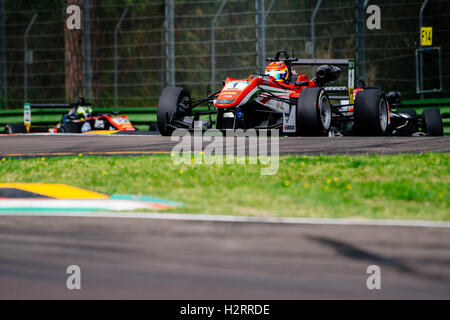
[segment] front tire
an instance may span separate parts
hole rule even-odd
[[[424,110],[422,114],[423,132],[428,136],[443,136],[443,126],[442,115],[439,109],[435,108],[431,109],[428,109]]]
[[[328,96],[323,88],[306,88],[301,91],[298,102],[297,109],[297,132],[299,135],[310,136],[322,136],[327,134],[331,125],[331,105]]]
[[[60,127],[59,132],[62,133],[81,133],[81,130],[80,125],[71,122],[67,122]]]
[[[379,89],[367,89],[359,92],[356,96],[354,107],[354,120],[355,130],[358,135],[369,136],[384,136],[388,134],[388,127],[389,113],[387,100],[383,92]]]
[[[171,135],[174,130],[174,128],[168,125],[177,117],[191,115],[191,98],[189,93],[187,89],[176,87],[168,87],[163,90],[160,97],[158,105],[157,114],[157,121],[158,129],[162,136],[166,136]]]

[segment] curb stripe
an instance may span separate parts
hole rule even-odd
[[[0,201],[0,213],[7,212],[14,213],[19,212],[42,213],[49,210],[54,211],[75,212],[80,211],[89,211],[88,215],[92,214],[92,211],[102,211],[106,210],[117,211],[129,211],[139,209],[171,209],[172,207],[168,205],[159,203],[130,200],[91,199],[82,201],[78,200],[67,200],[41,199],[37,200],[23,199],[9,199]],[[54,213],[54,215],[61,215],[61,213]]]
[[[109,199],[108,195],[103,194],[67,185],[63,184],[55,184],[33,183],[0,183],[0,188],[12,188],[30,192],[43,195],[47,197],[58,199]]]
[[[82,134],[93,135],[93,134],[98,135],[110,135],[119,132],[119,130],[98,130],[94,131],[90,131],[82,133]]]

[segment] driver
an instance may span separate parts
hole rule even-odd
[[[309,80],[307,76],[303,74],[298,75],[293,67],[289,71],[289,68],[284,62],[280,61],[276,61],[270,63],[265,70],[265,75],[274,77],[276,81],[281,82],[287,83],[304,82],[309,82],[308,87],[316,87],[317,85],[313,80]]]
[[[77,120],[84,121],[86,118],[91,117],[92,113],[92,108],[85,102],[83,98],[79,98],[72,106],[72,107],[69,111],[66,118],[69,120]]]
[[[265,75],[271,76],[275,78],[276,81],[283,82],[287,81],[289,79],[290,75],[289,69],[285,63],[280,61],[274,61],[276,62],[272,62],[266,67],[265,71]]]

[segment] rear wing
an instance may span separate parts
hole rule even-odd
[[[291,62],[292,65],[344,65],[348,66],[353,59],[292,59]]]
[[[39,104],[25,103],[24,106],[24,124],[28,133],[30,132],[31,122],[31,108],[32,108],[38,109],[36,108],[44,109],[42,108],[49,109],[53,108],[56,109],[67,109],[71,108],[72,104]]]
[[[325,91],[338,92],[348,92],[348,96],[350,104],[354,104],[353,98],[353,94],[355,86],[355,61],[353,58],[347,59],[305,59],[289,58],[285,59],[279,59],[279,61],[289,62],[292,66],[312,66],[325,65],[348,66],[348,82],[347,87],[325,87]],[[276,59],[272,58],[267,58],[266,61],[276,61]]]
[[[340,90],[334,90],[331,87],[329,91],[340,92],[347,91],[349,99],[350,104],[354,104],[353,97],[353,93],[355,86],[355,63],[354,59],[289,59],[292,66],[299,65],[305,66],[325,65],[348,66],[348,83],[347,88],[343,87],[340,87]]]

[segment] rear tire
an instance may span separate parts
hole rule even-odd
[[[182,116],[186,116],[191,114],[191,98],[189,93],[187,89],[176,87],[168,87],[163,90],[160,97],[158,105],[157,114],[157,122],[159,131],[161,135],[166,136],[171,135],[174,130],[174,128],[168,126],[172,120],[176,117]]]
[[[440,110],[441,109],[434,108],[432,109],[428,109],[424,110],[422,114],[423,126],[422,131],[428,136],[443,136],[443,125],[442,116]]]
[[[28,133],[24,124],[7,124],[6,126],[5,124],[5,128],[4,132],[7,134],[25,133]]]
[[[358,135],[369,136],[384,136],[388,134],[388,117],[389,112],[388,108],[388,104],[384,94],[380,89],[367,89],[359,92],[356,96],[354,107],[354,119],[355,131]]]
[[[75,123],[68,122],[64,124],[63,124],[59,130],[60,133],[81,133],[81,129],[79,125]]]
[[[297,132],[299,135],[310,136],[322,136],[327,134],[331,125],[331,105],[328,96],[323,88],[306,88],[301,91],[298,101],[297,110]]]

